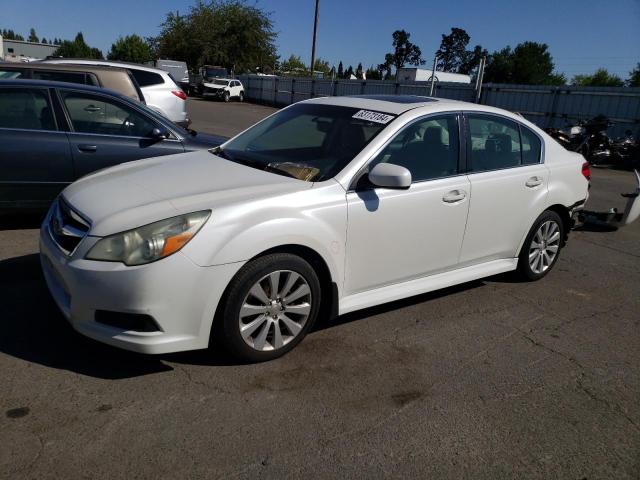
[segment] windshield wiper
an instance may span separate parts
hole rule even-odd
[[[282,174],[289,177],[294,178],[299,180],[299,178],[295,175],[281,167],[276,163],[271,163],[264,166],[264,169],[273,172],[273,173]]]

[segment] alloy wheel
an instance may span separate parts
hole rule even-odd
[[[311,312],[312,300],[311,289],[305,278],[298,273],[288,270],[278,270],[265,275],[251,287],[242,304],[239,314],[239,327],[241,336],[247,345],[258,351],[272,351],[283,347],[293,340],[303,329]]]
[[[536,232],[531,242],[529,250],[529,264],[532,271],[536,274],[542,274],[552,265],[558,253],[560,245],[560,228],[556,221],[550,220],[541,224],[539,228]]]

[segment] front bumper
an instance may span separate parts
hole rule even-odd
[[[71,256],[67,257],[57,246],[48,232],[48,216],[40,231],[40,252],[42,268],[46,282],[55,302],[76,331],[93,339],[118,347],[142,353],[157,354],[204,348],[208,346],[214,314],[226,286],[242,265],[238,263],[201,268],[180,252],[159,261],[144,266],[128,267],[121,263],[84,260],[85,253],[100,239],[93,237],[85,237]],[[133,314],[150,315],[159,327],[157,331],[133,331],[119,328],[96,321],[96,310]]]
[[[225,90],[221,89],[213,89],[205,87],[202,92],[202,96],[207,97],[221,98],[224,96]]]

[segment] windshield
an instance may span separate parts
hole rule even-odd
[[[224,76],[228,75],[226,69],[222,68],[207,68],[206,71],[206,76],[211,78],[212,77],[218,77]]]
[[[229,85],[229,81],[225,80],[214,80],[212,83],[215,85],[220,85],[227,86]]]
[[[307,181],[322,181],[333,177],[341,170],[381,131],[395,118],[394,116],[352,108],[338,106],[301,103],[283,110],[251,128],[231,141],[222,149],[218,149],[212,152],[230,160],[257,168]]]

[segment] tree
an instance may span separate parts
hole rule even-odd
[[[88,46],[84,40],[82,32],[79,32],[73,41],[66,40],[61,42],[59,47],[56,50],[53,55],[69,58],[79,58],[102,59],[104,58],[102,53],[99,49]]]
[[[138,63],[144,63],[152,60],[151,51],[148,43],[141,37],[136,34],[132,34],[125,37],[120,37],[116,42],[112,44],[110,51],[106,57],[110,60]]]
[[[363,67],[361,62],[360,62],[357,67],[355,73],[356,78],[361,79],[363,78]]]
[[[619,76],[609,73],[605,68],[598,68],[594,74],[590,75],[575,75],[572,80],[572,85],[589,86],[619,87],[624,85],[623,81]]]
[[[339,79],[343,79],[344,77],[344,69],[342,61],[340,61],[339,64],[337,72],[337,78]]]
[[[448,72],[458,72],[460,67],[466,60],[467,52],[466,48],[471,38],[464,29],[456,28],[451,28],[451,33],[448,35],[442,35],[442,40],[439,48],[436,53],[437,59],[437,70]]]
[[[181,15],[177,12],[169,12],[162,26],[160,35],[151,41],[152,53],[159,56],[185,61],[192,69],[204,64],[220,65],[236,72],[255,71],[258,67],[262,72],[267,68],[275,68],[278,59],[275,44],[276,35],[270,15],[256,6],[248,5],[242,0],[210,0],[206,2],[201,0],[191,7],[187,15]]]
[[[34,28],[32,28],[31,27],[30,32],[28,39],[29,42],[38,43],[41,41],[39,39]]]
[[[352,66],[350,65],[347,69],[344,74],[344,78],[347,79],[351,79],[351,76],[354,75],[354,71]]]
[[[321,58],[317,58],[315,64],[314,70],[318,72],[322,72],[323,73],[325,77],[329,76],[331,69],[330,65],[329,67],[329,62]]]
[[[541,85],[561,85],[566,83],[566,79],[563,74],[554,73],[554,64],[547,45],[534,42],[524,42],[517,45],[513,50],[508,46],[490,55],[487,61],[484,77],[485,82]]]
[[[404,30],[397,30],[392,34],[393,40],[392,45],[394,49],[393,53],[389,53],[385,55],[385,62],[379,65],[379,69],[387,71],[389,77],[391,73],[391,66],[395,67],[397,77],[399,69],[408,64],[417,66],[425,64],[420,48],[409,41],[410,34]]]
[[[282,72],[288,74],[297,73],[303,75],[307,73],[307,68],[300,56],[297,56],[292,54],[287,60],[283,61],[280,68]]]
[[[42,37],[41,42],[41,43],[46,44],[44,43],[48,44],[49,43],[45,37]]]
[[[382,80],[382,72],[373,66],[370,66],[366,71],[366,79],[369,80]]]
[[[13,30],[9,29],[3,29],[1,34],[4,39],[7,40],[13,40],[24,41],[24,37],[21,35],[14,32]]]
[[[629,73],[629,77],[626,82],[626,85],[630,87],[640,87],[640,61],[633,70]]]

